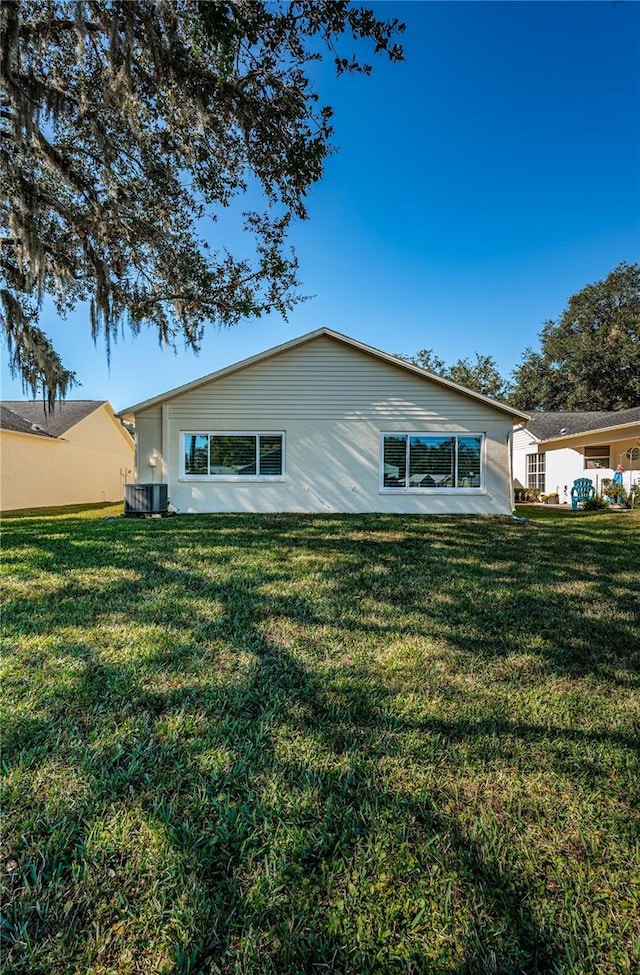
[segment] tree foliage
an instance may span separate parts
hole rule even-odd
[[[400,357],[425,369],[495,399],[503,400],[524,411],[573,411],[616,410],[640,405],[640,265],[623,262],[602,281],[587,286],[570,298],[566,309],[557,321],[547,320],[540,334],[540,350],[526,349],[510,380],[503,378],[492,356],[475,353],[475,360],[461,358],[450,366],[429,347],[413,355]]]
[[[489,355],[482,355],[476,352],[474,362],[467,357],[457,360],[447,371],[447,377],[463,386],[477,391],[488,397],[500,400],[505,399],[508,394],[508,383],[501,375],[493,357]]]
[[[445,362],[432,348],[425,348],[410,356],[401,354],[397,357],[420,367],[436,375],[443,375],[446,368]]]
[[[587,286],[570,298],[567,307],[558,320],[546,322],[540,335],[540,351],[526,350],[521,363],[514,373],[514,386],[511,398],[513,405],[524,410],[617,410],[640,405],[640,265],[622,262],[602,281]]]
[[[443,359],[435,353],[433,349],[427,348],[421,350],[412,356],[399,356],[405,360],[417,365],[432,373],[449,379],[461,385],[494,399],[501,400],[506,398],[510,390],[507,382],[501,375],[496,362],[492,356],[475,353],[475,361],[467,357],[459,359],[451,365],[447,365]]]
[[[34,393],[40,385],[52,400],[74,382],[38,323],[44,295],[52,296],[61,315],[80,302],[89,302],[92,336],[105,335],[107,347],[121,326],[153,326],[164,344],[180,339],[197,349],[206,323],[233,325],[241,318],[277,310],[285,315],[296,299],[297,265],[285,242],[291,217],[306,218],[305,193],[320,176],[332,143],[331,108],[320,105],[310,79],[310,62],[324,56],[334,57],[337,72],[371,70],[362,60],[338,53],[340,39],[370,40],[374,50],[398,61],[403,54],[393,38],[404,26],[339,0],[229,0],[212,3],[187,0],[5,0],[1,9],[0,105],[2,320],[11,366]],[[260,191],[265,205],[243,215],[249,254],[230,254],[221,242],[209,252],[197,227],[201,217],[215,218],[248,189]]]

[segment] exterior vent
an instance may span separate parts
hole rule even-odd
[[[163,515],[168,514],[168,483],[154,483],[140,484],[124,484],[124,516],[140,516],[152,514]]]

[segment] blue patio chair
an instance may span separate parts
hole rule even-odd
[[[595,497],[595,490],[592,480],[586,477],[576,479],[571,489],[571,501],[573,511],[578,510],[579,505]]]

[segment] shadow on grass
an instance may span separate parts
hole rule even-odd
[[[560,539],[544,528],[478,520],[247,518],[182,519],[160,524],[84,524],[75,533],[54,528],[21,536],[30,559],[14,561],[22,590],[4,606],[8,632],[20,653],[35,704],[7,721],[4,762],[18,774],[9,791],[16,813],[6,969],[13,971],[127,970],[126,952],[141,959],[145,943],[156,952],[142,970],[159,971],[161,957],[180,972],[348,972],[537,973],[587,971],[601,944],[585,926],[588,904],[577,904],[569,933],[559,921],[557,903],[542,896],[543,872],[509,845],[516,823],[462,796],[472,776],[557,774],[588,793],[610,777],[610,755],[597,762],[600,745],[626,760],[639,741],[625,731],[582,730],[552,722],[518,721],[479,695],[479,711],[470,710],[467,692],[445,674],[437,685],[461,714],[407,717],[406,690],[380,662],[390,641],[417,639],[450,655],[453,676],[517,653],[537,654],[544,672],[616,686],[635,679],[634,600],[628,544],[604,529],[587,537],[578,522]],[[46,789],[47,776],[57,767],[77,778],[77,792]],[[30,578],[43,578],[43,593],[24,589]],[[20,793],[25,781],[42,777],[43,787]]]
[[[2,521],[11,520],[19,520],[23,522],[33,522],[42,519],[76,517],[84,517],[91,519],[102,513],[113,517],[120,516],[123,510],[123,501],[109,501],[107,502],[97,502],[93,504],[82,503],[63,506],[22,509],[14,509],[0,512]]]
[[[6,601],[5,613],[27,632],[52,634],[61,626],[82,626],[123,609],[132,621],[190,626],[195,598],[220,600],[229,606],[242,601],[246,577],[235,578],[232,569],[237,553],[269,556],[254,584],[252,618],[286,617],[341,630],[443,638],[454,649],[480,659],[533,649],[551,672],[576,674],[637,675],[640,662],[638,639],[640,588],[636,569],[640,535],[612,534],[602,519],[597,529],[575,520],[563,534],[548,526],[520,527],[507,520],[439,519],[308,519],[291,515],[256,518],[181,518],[171,522],[135,524],[126,521],[95,525],[90,533],[39,533],[37,548],[30,556],[30,572],[40,574],[41,591]],[[293,578],[291,566],[303,554],[302,575],[317,572],[319,583],[288,594],[277,591]],[[205,639],[225,633],[233,621],[228,611],[200,634]],[[18,547],[12,554],[9,532],[4,562],[9,568],[23,559]],[[387,617],[362,611],[363,600],[374,601]],[[76,571],[60,586],[60,565]],[[48,572],[55,577],[55,599],[45,584]],[[94,574],[87,584],[84,569]]]

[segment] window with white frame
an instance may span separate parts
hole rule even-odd
[[[531,489],[538,489],[543,493],[545,489],[546,457],[544,452],[540,453],[527,454],[527,487]]]
[[[182,435],[183,447],[183,477],[236,479],[282,477],[284,473],[284,433],[237,433],[189,432]]]
[[[609,445],[599,445],[597,446],[586,446],[584,449],[584,469],[590,469],[611,468],[610,457],[610,449]]]
[[[381,485],[383,490],[482,489],[484,482],[483,444],[485,435],[479,434],[389,433],[381,435],[382,442],[381,459]]]

